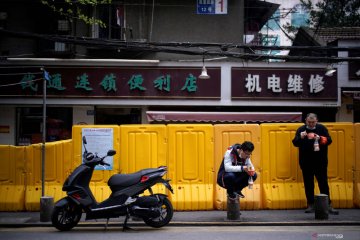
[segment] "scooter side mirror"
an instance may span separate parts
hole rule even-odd
[[[83,136],[82,140],[84,144],[87,144],[86,138],[87,137]]]
[[[110,150],[107,152],[107,156],[112,156],[116,154],[116,151],[114,150]]]

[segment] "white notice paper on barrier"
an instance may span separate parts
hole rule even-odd
[[[107,154],[108,150],[113,149],[113,129],[111,128],[83,128],[82,131],[82,137],[85,136],[87,141],[86,148],[88,152],[92,152],[94,154],[96,153],[99,157],[103,157]],[[105,166],[97,165],[94,170],[112,170],[113,168],[113,156],[107,156],[104,161],[109,164],[111,165],[109,166]],[[83,154],[85,150],[83,144],[82,147],[82,152]]]

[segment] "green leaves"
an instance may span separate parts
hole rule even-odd
[[[311,23],[315,26],[324,27],[349,27],[360,26],[360,1],[356,0],[339,1],[327,0],[320,1],[314,5],[311,0],[301,0],[301,3],[309,10],[310,14]]]
[[[51,10],[70,21],[73,21],[74,19],[78,19],[89,25],[94,25],[92,24],[98,25],[103,28],[106,28],[106,24],[103,21],[88,14],[88,12],[93,12],[88,10],[93,8],[97,6],[97,5],[110,4],[112,3],[112,0],[68,0],[59,1],[47,0],[39,0],[43,5],[48,6]]]

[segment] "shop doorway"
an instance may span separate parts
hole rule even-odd
[[[17,120],[16,127],[16,145],[28,145],[42,142],[43,124],[43,109],[40,107],[22,107],[16,109],[16,116]],[[51,107],[47,107],[46,128],[46,142],[50,142],[68,139],[71,139],[72,121],[72,108]]]
[[[354,99],[353,104],[353,110],[354,112],[353,111],[354,117],[354,123],[360,123],[360,99]]]

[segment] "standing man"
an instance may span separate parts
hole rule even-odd
[[[302,171],[307,202],[308,206],[304,213],[310,213],[314,212],[314,175],[318,182],[318,185],[321,193],[328,195],[329,203],[329,213],[337,215],[339,212],[333,208],[332,209],[329,191],[327,171],[328,163],[328,146],[333,142],[326,127],[318,122],[317,115],[314,113],[309,113],[305,120],[305,124],[297,129],[295,137],[292,141],[294,146],[299,147],[299,164]]]
[[[241,191],[244,188],[250,184],[248,182],[251,175],[254,182],[257,177],[254,167],[250,159],[254,146],[252,142],[246,141],[244,143],[240,144],[237,143],[229,147],[226,151],[218,172],[217,181],[218,185],[219,185],[227,190],[228,198],[235,199],[237,195],[241,198],[245,197]]]

